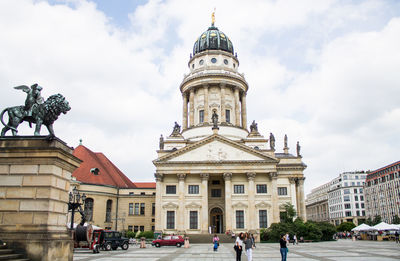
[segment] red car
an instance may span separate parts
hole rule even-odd
[[[161,239],[159,239],[152,241],[152,245],[157,247],[166,246],[174,246],[181,247],[184,243],[184,238],[183,240],[182,236],[178,236],[172,235],[174,236],[168,235],[170,236],[165,236]]]

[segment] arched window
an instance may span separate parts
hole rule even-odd
[[[112,200],[107,200],[106,209],[106,217],[105,221],[107,222],[111,222],[111,218],[112,204]]]
[[[85,217],[87,221],[93,221],[93,212],[94,200],[91,198],[86,198],[84,205],[84,209]]]

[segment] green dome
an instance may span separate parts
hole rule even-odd
[[[220,50],[228,52],[232,54],[233,56],[234,52],[234,51],[232,43],[230,40],[223,32],[219,31],[217,27],[212,26],[208,28],[208,30],[201,34],[197,41],[195,43],[193,49],[193,55],[208,50]]]

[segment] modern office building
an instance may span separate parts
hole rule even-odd
[[[328,196],[328,192],[330,188],[330,182],[328,182],[316,188],[312,189],[311,193],[307,195],[306,200],[306,204],[307,220],[310,220],[318,222],[329,222],[329,215]]]
[[[369,173],[366,178],[365,192],[366,202],[366,217],[372,219],[379,215],[385,223],[392,223],[395,216],[400,216],[400,161],[398,161],[378,169]]]

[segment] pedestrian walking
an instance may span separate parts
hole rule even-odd
[[[395,233],[395,237],[396,243],[399,243],[399,234],[397,230]]]
[[[253,243],[253,247],[256,248],[254,235],[252,234],[251,233],[251,238]]]
[[[285,261],[287,260],[287,256],[288,250],[286,243],[287,244],[286,236],[283,234],[282,234],[280,239],[279,241],[280,245],[281,261]]]
[[[246,233],[245,240],[244,239],[245,248],[247,259],[248,261],[252,261],[252,257],[253,241],[249,233]]]
[[[236,261],[241,261],[241,257],[243,248],[243,244],[244,234],[243,235],[242,231],[236,239],[234,248],[236,252]]]
[[[294,233],[293,240],[293,245],[298,244],[297,239],[296,233],[295,235]]]
[[[218,236],[215,234],[213,238],[214,251],[218,251],[219,241],[220,240]]]

